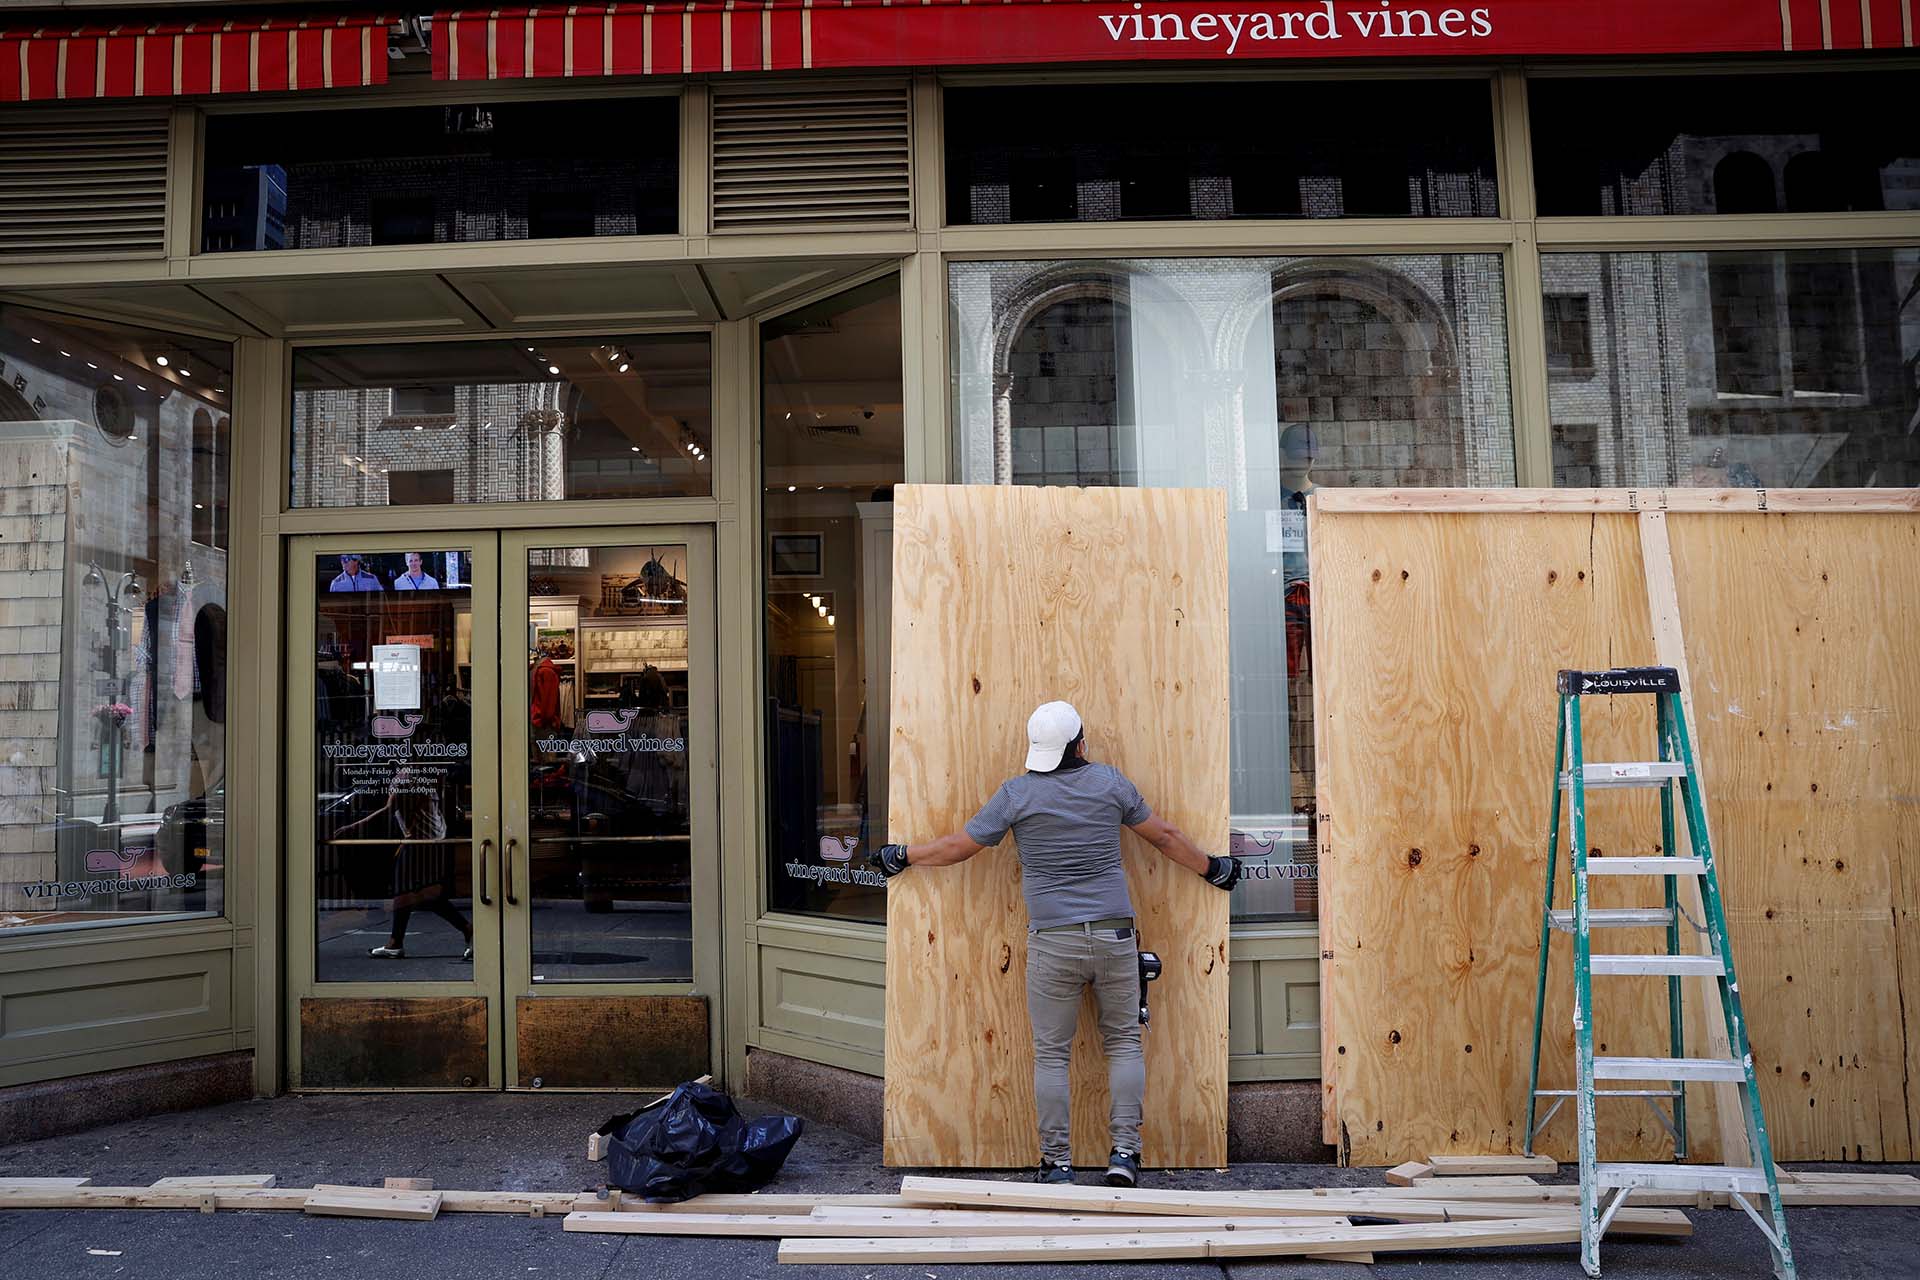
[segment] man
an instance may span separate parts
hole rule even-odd
[[[381,585],[378,578],[363,569],[361,559],[357,554],[340,554],[341,572],[331,580],[328,590],[334,592],[382,591]]]
[[[437,580],[423,571],[423,559],[419,552],[407,552],[405,558],[408,570],[395,581],[396,590],[435,590],[439,588]]]
[[[1241,864],[1232,857],[1209,857],[1164,819],[1154,815],[1135,787],[1115,768],[1086,759],[1083,722],[1072,705],[1058,700],[1040,706],[1030,717],[1027,773],[1008,780],[961,831],[921,845],[885,845],[873,858],[888,879],[912,866],[935,867],[959,863],[1000,842],[1011,828],[1017,841],[1028,914],[1027,991],[1035,1054],[1035,1088],[1041,1144],[1040,1183],[1070,1183],[1072,1176],[1069,1130],[1070,1052],[1083,991],[1093,986],[1110,1077],[1112,1147],[1105,1179],[1110,1186],[1137,1186],[1145,1070],[1141,1044],[1138,944],[1120,847],[1119,828],[1124,824],[1169,859],[1229,891],[1241,877]]]

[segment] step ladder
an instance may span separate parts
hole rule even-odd
[[[1795,1270],[1747,1036],[1676,670],[1665,667],[1558,672],[1559,714],[1544,907],[1541,929],[1525,1149],[1531,1155],[1534,1141],[1569,1096],[1575,1100],[1579,1160],[1582,1267],[1589,1276],[1599,1276],[1599,1243],[1616,1212],[1636,1188],[1724,1193],[1753,1219],[1769,1242],[1777,1277],[1795,1280]],[[1732,1083],[1739,1091],[1753,1166],[1601,1162],[1597,1157],[1595,1105],[1597,1099],[1643,1099],[1673,1136],[1676,1161],[1684,1161],[1687,1150],[1686,1083]],[[1667,977],[1670,1053],[1668,1057],[1595,1057],[1591,980],[1596,975],[1654,975]],[[1651,786],[1661,792],[1662,856],[1589,856],[1586,826],[1587,792]],[[1588,763],[1581,742],[1581,698],[1602,695],[1653,695],[1659,759],[1647,762]],[[1576,1088],[1541,1089],[1539,1069],[1550,939],[1555,930],[1573,935]],[[1684,1048],[1682,982],[1686,977],[1709,977],[1717,989],[1732,1057],[1688,1058]],[[1661,878],[1665,899],[1660,906],[1600,909],[1589,906],[1589,879],[1601,875]],[[1663,927],[1666,950],[1650,954],[1593,954],[1589,941],[1594,929]],[[1554,907],[1563,793],[1569,797],[1572,903],[1566,910]],[[1697,878],[1704,920],[1694,921],[1678,899],[1677,886],[1681,876]],[[1675,788],[1684,811],[1689,848],[1685,856],[1675,853]],[[1708,938],[1706,955],[1682,949],[1682,928]],[[1596,1089],[1596,1081],[1622,1082],[1640,1087]],[[1543,1097],[1554,1101],[1536,1124],[1536,1108]],[[1672,1117],[1658,1105],[1667,1099]]]

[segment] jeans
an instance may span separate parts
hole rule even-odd
[[[1120,937],[1115,930],[1079,930],[1029,931],[1026,978],[1035,1057],[1035,1088],[1042,1157],[1047,1164],[1070,1164],[1070,1057],[1083,991],[1092,985],[1099,1010],[1098,1021],[1109,1069],[1111,1146],[1138,1153],[1145,1086],[1145,1068],[1139,1019],[1138,943],[1135,936]]]

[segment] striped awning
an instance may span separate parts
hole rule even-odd
[[[1007,64],[1521,55],[1631,56],[1914,48],[1917,0],[1459,0],[1221,0],[713,0],[678,0],[674,3],[623,2],[438,11],[434,18],[434,75],[460,81],[522,78]]]
[[[387,27],[393,19],[380,13],[319,16],[277,15],[227,20],[177,21],[149,24],[0,26],[0,102],[164,97],[368,86],[387,80]]]

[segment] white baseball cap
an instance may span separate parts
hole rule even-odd
[[[1026,769],[1047,773],[1058,767],[1068,745],[1081,735],[1082,720],[1073,706],[1063,700],[1042,704],[1030,716],[1028,724],[1030,747],[1026,760]]]

